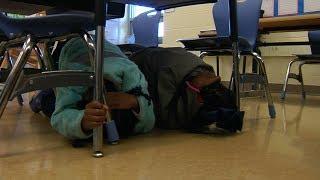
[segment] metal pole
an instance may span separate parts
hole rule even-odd
[[[94,100],[98,101],[102,103],[103,103],[103,94],[102,96],[103,90],[103,69],[104,47],[104,42],[105,26],[105,22],[106,18],[105,18],[107,6],[106,4],[106,0],[95,0],[95,19],[97,27],[96,28],[96,44],[95,65],[95,83]],[[95,128],[93,131],[93,157],[94,157],[98,158],[103,157],[102,147],[103,143],[103,126],[102,126]]]
[[[233,91],[234,90],[236,97],[236,101],[237,109],[240,110],[240,92],[239,88],[240,80],[239,66],[240,56],[238,38],[238,30],[237,11],[237,0],[229,0],[229,6],[231,34],[230,37],[232,41],[232,49],[233,59],[233,63],[234,87]]]

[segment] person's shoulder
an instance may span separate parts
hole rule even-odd
[[[117,55],[116,56],[124,58],[128,58],[121,50],[118,46],[112,43],[107,40],[105,40],[104,46],[105,53],[109,53],[108,52],[112,54],[111,56]]]
[[[89,53],[89,49],[85,42],[82,38],[78,37],[74,38],[73,38],[69,40],[68,40],[64,46],[61,51],[60,58],[64,58],[71,59],[81,56],[79,55],[87,54]]]
[[[80,69],[84,70],[89,68],[90,66],[90,62],[89,49],[87,45],[84,43],[86,43],[82,38],[78,37],[77,38],[73,38],[69,40],[66,43],[62,49],[60,54],[59,61],[59,68],[62,69],[69,69],[67,70],[76,69]]]
[[[78,37],[74,38],[73,38],[67,41],[63,49],[66,50],[78,50],[76,51],[83,50],[87,50],[88,48],[86,46],[85,42],[82,38]]]

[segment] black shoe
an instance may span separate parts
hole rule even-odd
[[[227,130],[232,133],[234,133],[242,130],[244,114],[244,111],[237,111],[239,112],[235,112],[230,118],[223,119],[217,122],[216,126],[223,129]],[[228,116],[223,116],[226,117]]]
[[[33,112],[38,113],[41,111],[41,103],[39,99],[38,98],[34,98],[37,96],[33,96],[29,103],[30,107]]]

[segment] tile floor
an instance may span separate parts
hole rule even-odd
[[[178,180],[199,179],[238,180],[252,179],[256,180],[295,179],[303,180],[320,179],[320,97],[310,95],[303,104],[299,95],[289,95],[285,104],[276,100],[277,119],[272,120],[268,119],[266,102],[256,98],[242,100],[242,107],[246,111],[244,128],[243,132],[235,135],[225,136],[189,134],[176,131],[156,131],[150,134],[133,137],[122,141],[116,146],[104,145],[105,158],[97,159],[91,157],[90,147],[77,149],[71,147],[70,142],[50,128],[48,120],[37,114],[31,113],[27,105],[23,107],[18,107],[15,101],[9,104],[6,111],[0,121],[0,180],[46,179],[68,179],[81,180],[116,179],[163,180],[167,179]],[[276,94],[273,99],[279,99]]]

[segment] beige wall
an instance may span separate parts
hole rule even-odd
[[[196,38],[200,30],[214,29],[214,23],[211,14],[212,5],[202,5],[192,6],[167,10],[164,15],[164,25],[165,29],[163,42],[162,46],[166,47],[183,46],[175,41],[178,39],[189,38]],[[310,48],[307,46],[294,46],[289,47],[273,47],[261,48],[263,57],[265,61],[269,80],[272,83],[283,83],[284,78],[288,63],[294,58],[291,54],[305,54],[310,53]],[[307,32],[291,33],[278,33],[270,35],[262,35],[263,40],[281,41],[296,40],[307,40]],[[320,65],[305,65],[304,70],[303,68],[305,84],[310,85],[320,85]],[[223,80],[228,80],[231,72],[231,59],[223,56],[220,68],[221,75]],[[214,65],[215,63],[214,58],[207,58],[206,61]],[[296,84],[293,79],[289,84]],[[292,69],[297,70],[296,65]]]

